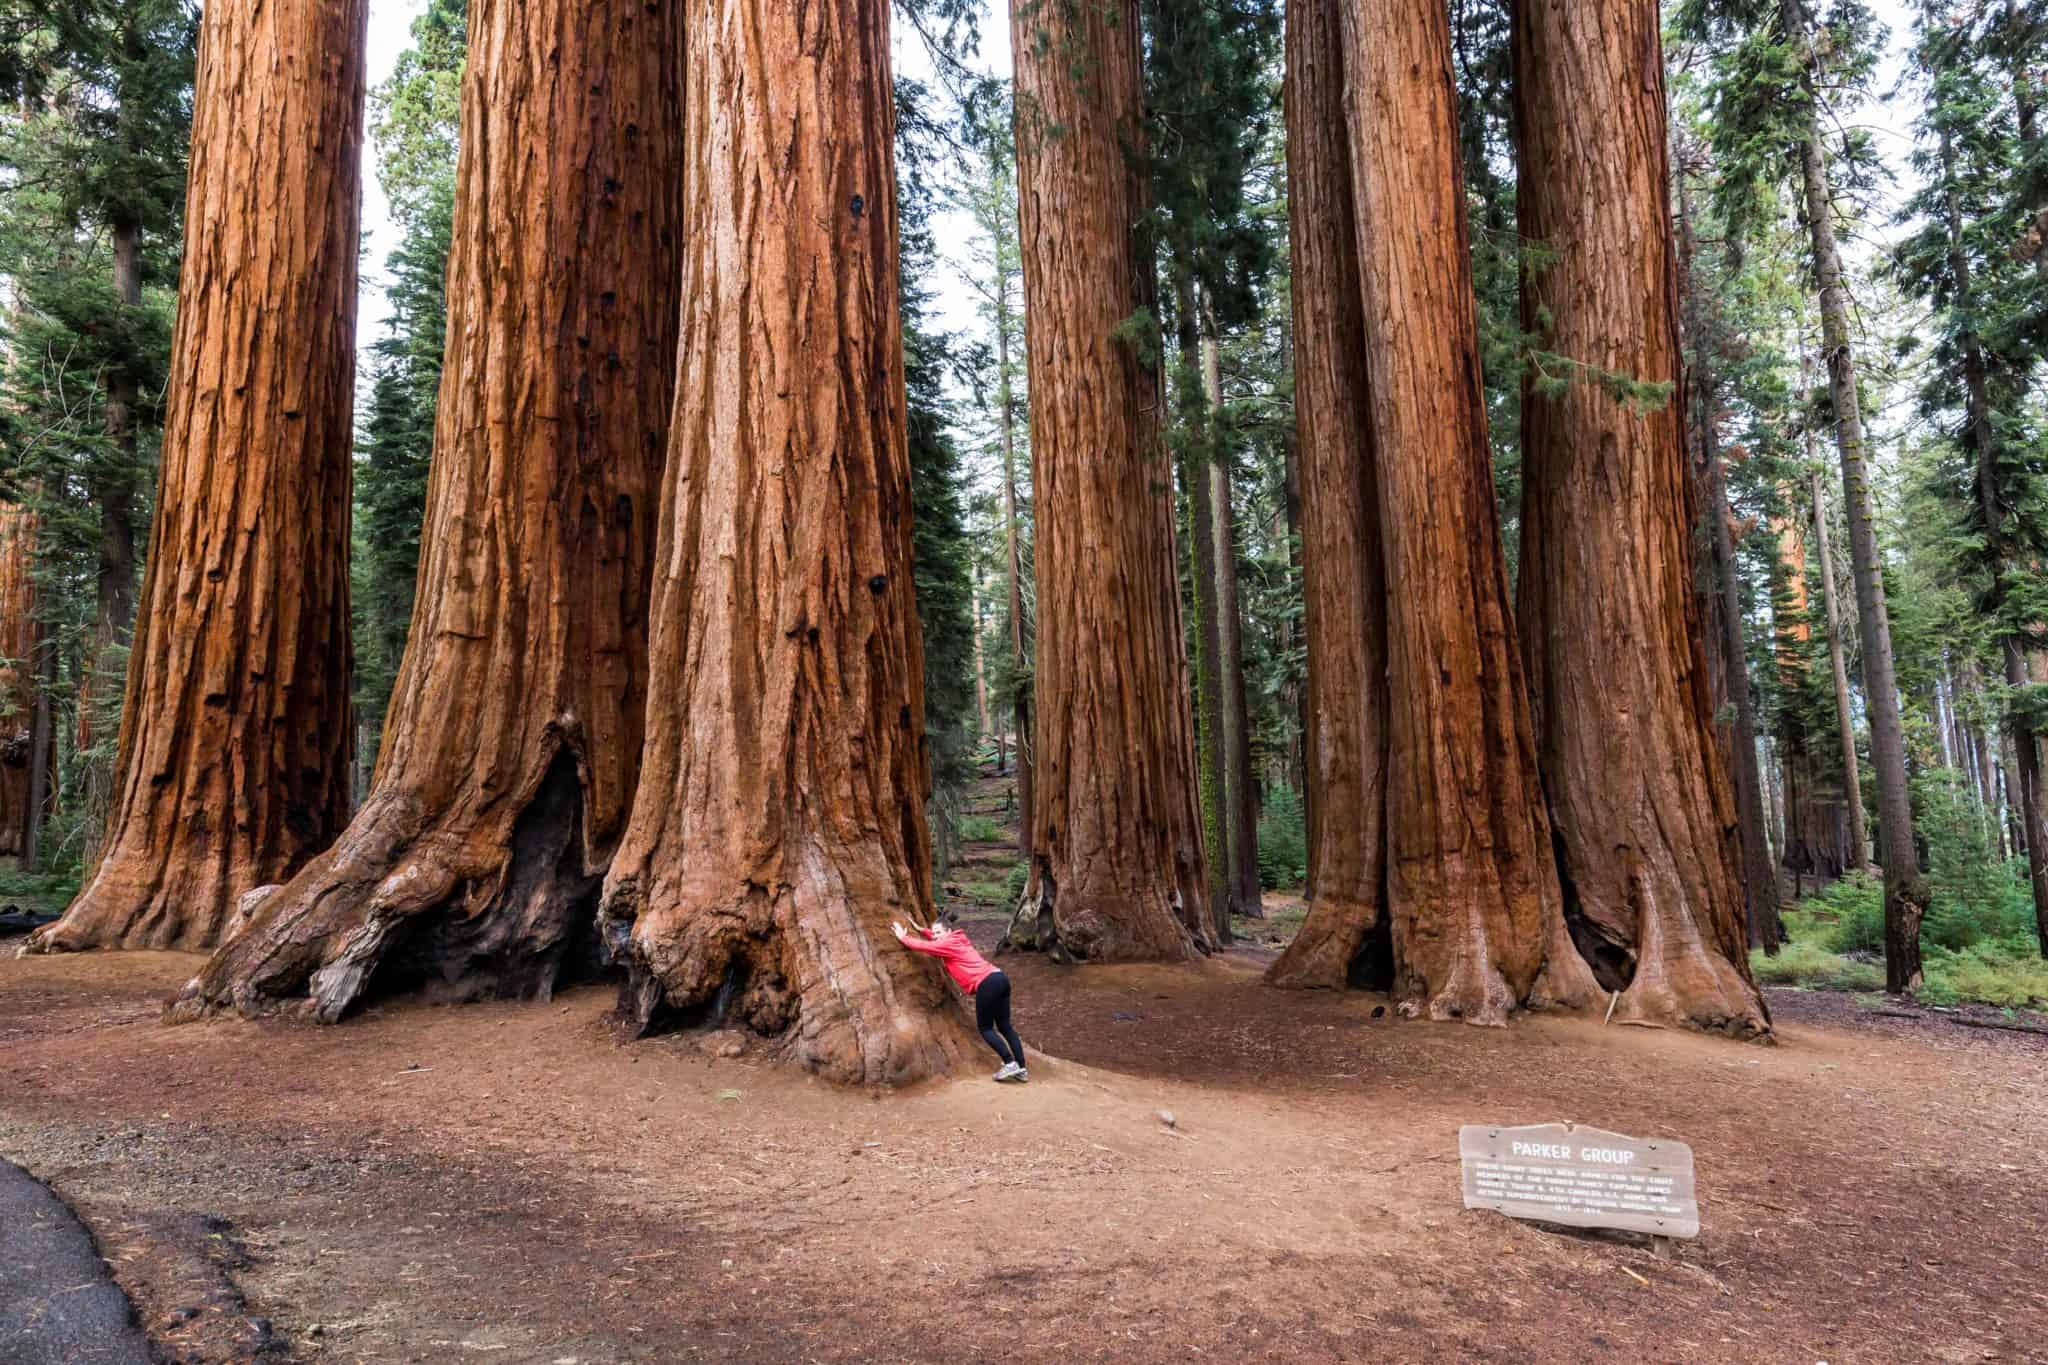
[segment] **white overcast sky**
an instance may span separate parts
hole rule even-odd
[[[380,336],[387,311],[384,295],[387,279],[383,262],[396,244],[396,231],[375,174],[374,151],[366,142],[363,221],[364,251],[358,333],[360,346],[366,347]],[[369,81],[373,88],[388,78],[401,51],[408,45],[411,20],[424,8],[424,0],[371,0],[369,24]],[[1906,160],[1910,147],[1910,101],[1886,105],[1878,102],[1851,116],[1875,132],[1880,150],[1903,183],[1909,175]],[[1880,92],[1889,91],[1896,82],[1909,36],[1909,16],[1903,0],[1869,0],[1879,16],[1891,29],[1891,47],[1876,86]],[[1010,61],[1006,9],[985,3],[982,21],[982,52],[977,63],[986,70],[1006,72]],[[969,293],[957,273],[942,264],[942,278],[935,282],[940,325],[963,330],[973,320]],[[895,33],[897,71],[929,78],[932,67],[917,36],[899,23]],[[947,214],[936,223],[941,255],[950,262],[969,256],[968,225],[960,214]],[[1888,226],[1873,224],[1873,233],[1889,235]]]

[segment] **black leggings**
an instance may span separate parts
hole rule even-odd
[[[1025,1052],[1011,1022],[1011,989],[1007,976],[998,969],[980,983],[974,995],[978,1029],[983,1038],[1003,1062],[1025,1066]]]

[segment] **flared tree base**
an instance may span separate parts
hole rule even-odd
[[[1215,951],[1214,934],[1200,913],[1191,914],[1181,891],[1169,884],[1114,898],[1084,897],[1061,891],[1050,867],[1041,859],[1024,891],[1000,946],[1005,950],[1042,951],[1057,962],[1145,962],[1184,961]]]
[[[414,994],[444,1004],[491,998],[549,998],[568,970],[592,960],[598,874],[585,868],[581,832],[581,790],[572,754],[560,750],[505,838],[429,825],[416,803],[397,793],[374,794],[341,840],[289,883],[246,896],[227,939],[165,1011],[173,1023],[227,1010],[251,1017],[288,1011],[322,1023],[335,1023],[371,992]]]
[[[843,1084],[900,1086],[959,1073],[979,1044],[939,965],[891,942],[883,929],[898,907],[861,904],[826,874],[816,887],[747,885],[719,896],[685,893],[656,906],[631,879],[615,884],[604,903],[603,930],[610,956],[628,970],[617,1011],[626,1028],[638,1034],[684,1029],[743,1029],[765,1042],[772,1056]]]

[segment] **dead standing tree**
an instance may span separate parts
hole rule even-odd
[[[1155,281],[1137,236],[1147,197],[1139,167],[1143,124],[1139,14],[1133,0],[1102,6],[1033,0],[1014,6],[1020,242],[1025,288],[1037,592],[1030,876],[1008,942],[1096,961],[1183,958],[1210,947],[1215,938],[1196,800],[1196,764],[1176,572],[1171,471],[1160,428]]]
[[[900,1084],[953,1070],[971,1039],[937,972],[890,941],[890,920],[931,917],[923,668],[911,569],[911,499],[898,297],[892,98],[887,0],[690,0],[687,43],[694,58],[689,96],[684,319],[654,590],[651,688],[664,702],[650,719],[639,793],[604,895],[604,938],[629,969],[621,1010],[634,1024],[735,1022],[775,1040],[786,1057],[839,1081]]]
[[[1678,397],[1677,254],[1669,223],[1666,115],[1656,0],[1517,0],[1513,13],[1519,228],[1554,258],[1523,273],[1522,324],[1556,354],[1548,367],[1570,371],[1561,390],[1548,393],[1536,368],[1524,382],[1524,485],[1519,609],[1523,652],[1531,670],[1541,767],[1574,935],[1625,1018],[1757,1037],[1769,1033],[1768,1014],[1749,972],[1735,798],[1718,749],[1700,606],[1692,585],[1691,509]],[[1616,375],[1635,386],[1668,385],[1662,400],[1617,388]]]
[[[370,797],[335,847],[261,902],[172,1007],[175,1018],[229,1005],[252,1013],[301,994],[315,1019],[336,1020],[383,969],[393,985],[424,984],[441,997],[548,994],[594,912],[596,891],[622,831],[637,776],[646,692],[646,610],[655,505],[674,377],[682,172],[682,17],[676,5],[582,6],[559,0],[475,0],[470,13],[444,371],[415,614]]]
[[[1434,0],[1324,0],[1291,10],[1288,77],[1299,291],[1317,291],[1316,307],[1296,310],[1296,359],[1312,382],[1298,395],[1317,777],[1317,896],[1298,940],[1268,973],[1276,985],[1337,987],[1355,981],[1391,986],[1406,1013],[1497,1025],[1520,1006],[1590,1002],[1596,986],[1567,936],[1508,596],[1492,483],[1462,191],[1447,16]],[[1367,611],[1362,641],[1333,641],[1330,633],[1357,629],[1348,612],[1375,598],[1385,603],[1383,623]],[[1362,806],[1336,818],[1328,782],[1355,782]],[[1350,220],[1352,253],[1316,219]]]
[[[206,7],[200,44],[183,259],[155,528],[129,670],[108,832],[94,873],[62,919],[36,933],[29,951],[101,947],[203,948],[214,944],[246,892],[292,875],[348,822],[352,745],[348,543],[366,0],[225,1]]]

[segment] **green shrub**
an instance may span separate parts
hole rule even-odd
[[[1923,923],[1924,941],[1956,951],[1984,943],[2017,938],[2031,932],[2033,921],[2031,900],[2022,865],[1999,860],[1991,840],[1991,824],[1973,785],[1955,769],[1935,769],[1915,778],[1916,828],[1927,844],[1929,907]]]
[[[1798,939],[1817,940],[1817,945],[1835,953],[1866,952],[1882,954],[1884,946],[1884,901],[1882,882],[1866,873],[1852,873],[1800,903],[1801,919],[1788,915],[1788,926]]]
[[[28,908],[60,911],[76,897],[82,881],[80,865],[72,865],[43,873],[24,873],[11,861],[5,870],[0,870],[0,905],[12,903]]]
[[[2037,943],[2028,937],[1980,942],[1958,951],[1931,944],[1923,954],[1924,981],[1918,997],[1932,1004],[1978,1002],[2010,1008],[2048,1007],[2048,960],[2040,956]]]
[[[1885,984],[1884,969],[1878,964],[1858,961],[1838,955],[1813,939],[1795,940],[1784,945],[1777,957],[1768,957],[1758,950],[1751,955],[1752,970],[1760,984],[1770,986],[1794,986],[1814,989],[1858,992],[1883,990]]]
[[[965,843],[979,843],[1002,842],[1006,840],[1006,833],[996,821],[986,815],[971,814],[961,817],[958,828],[958,838]]]
[[[1300,887],[1307,879],[1307,859],[1305,815],[1301,797],[1290,788],[1278,786],[1269,793],[1260,814],[1257,830],[1257,855],[1262,888],[1269,889]]]
[[[1011,868],[1004,884],[1003,904],[1013,907],[1018,904],[1024,893],[1029,876],[1029,867],[1027,861],[1019,859]]]

